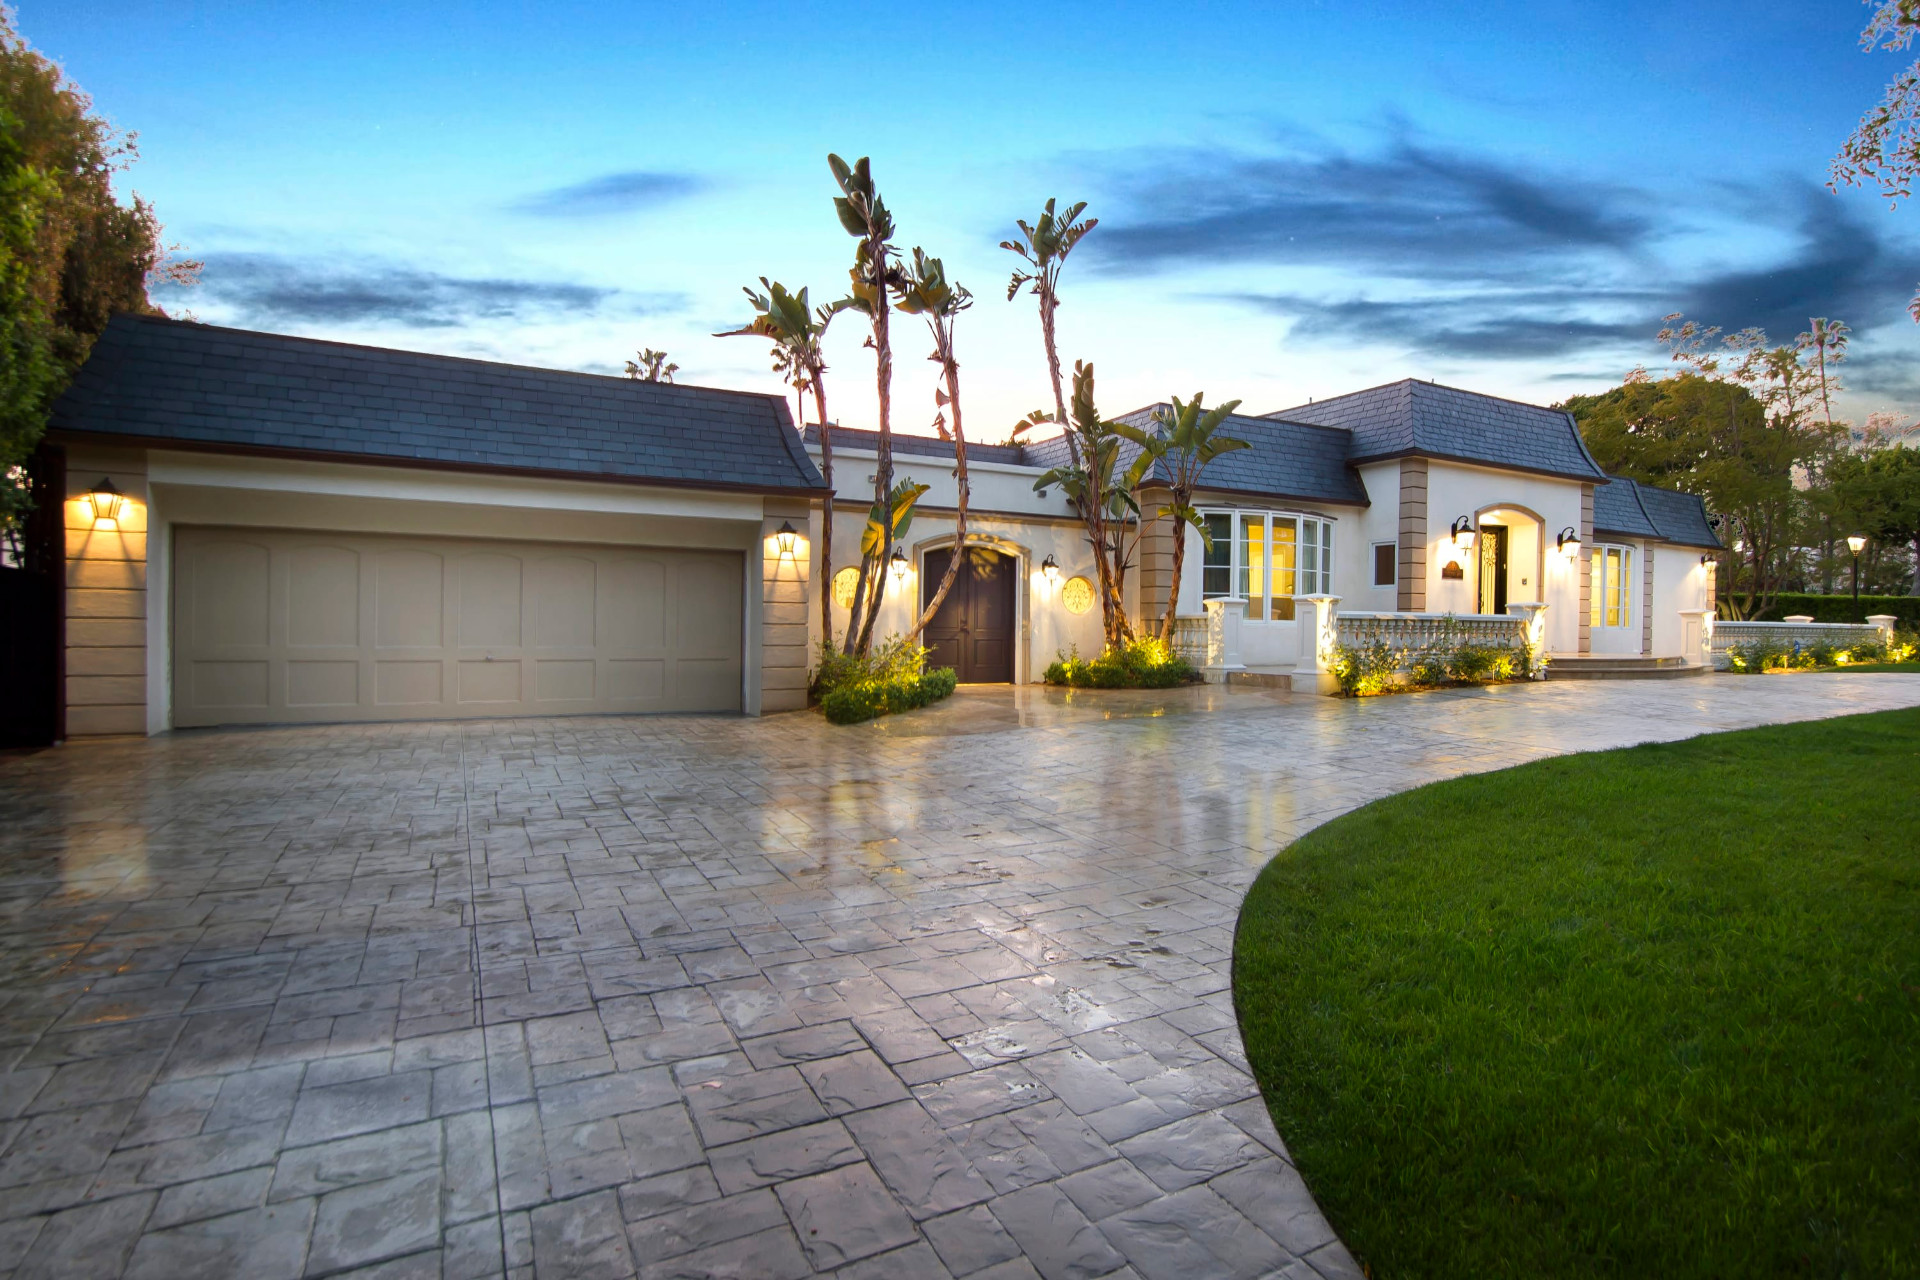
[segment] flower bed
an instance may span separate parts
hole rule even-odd
[[[925,670],[926,648],[893,636],[864,657],[843,655],[823,645],[810,692],[828,720],[836,724],[860,723],[884,715],[922,707],[953,694],[958,680],[952,667]]]
[[[1141,637],[1120,649],[1109,649],[1090,661],[1080,657],[1076,647],[1058,653],[1056,659],[1046,670],[1043,678],[1047,684],[1081,688],[1167,688],[1195,682],[1200,678],[1192,665],[1155,637]]]
[[[1531,679],[1545,666],[1545,654],[1535,654],[1525,645],[1491,643],[1445,618],[1436,621],[1422,644],[1398,644],[1379,636],[1336,643],[1331,670],[1343,696],[1357,697],[1441,687],[1483,685]]]
[[[1866,664],[1896,664],[1910,661],[1920,647],[1913,633],[1899,633],[1891,643],[1867,641],[1841,646],[1819,641],[1804,643],[1768,638],[1729,646],[1726,651],[1728,671],[1744,674],[1835,669]]]

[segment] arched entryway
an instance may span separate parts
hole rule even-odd
[[[983,546],[969,545],[951,590],[924,633],[929,667],[952,666],[960,683],[1012,683],[1017,642],[1017,612],[1015,591],[1018,578],[1017,558]],[[923,553],[921,608],[930,603],[948,569],[953,553],[951,548],[930,548]]]

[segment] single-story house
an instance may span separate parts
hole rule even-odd
[[[1163,616],[1171,586],[1172,536],[1186,538],[1177,615],[1200,623],[1213,601],[1232,602],[1240,668],[1285,679],[1299,663],[1305,597],[1335,597],[1339,614],[1508,615],[1516,606],[1536,606],[1547,654],[1572,667],[1590,655],[1705,665],[1702,634],[1713,607],[1715,535],[1699,498],[1607,476],[1590,455],[1570,414],[1412,379],[1258,416],[1233,414],[1220,429],[1252,446],[1222,455],[1205,471],[1197,498],[1209,535],[1162,520],[1145,526],[1124,589],[1135,624]],[[1102,644],[1100,615],[1090,589],[1096,571],[1079,522],[1060,492],[1035,493],[1037,478],[1067,460],[1065,440],[1056,437],[1014,447],[969,445],[970,503],[967,565],[928,637],[937,661],[954,665],[963,679],[1035,681],[1061,649],[1097,654]],[[929,485],[895,567],[876,633],[903,630],[932,593],[951,553],[957,492],[951,444],[925,437],[894,437],[895,475]],[[872,500],[875,434],[835,427],[836,547],[855,547]],[[1157,468],[1142,482],[1141,509],[1150,517],[1165,498],[1167,479]],[[844,630],[853,576],[842,570],[835,627]],[[1121,418],[1145,426],[1160,405]],[[807,451],[820,458],[818,427],[809,426]]]
[[[809,655],[820,637],[813,567],[825,495],[818,428],[797,432],[783,397],[637,381],[128,316],[115,318],[54,412],[45,456],[65,471],[64,732],[73,736],[209,725],[688,711],[757,713],[803,707]],[[1131,616],[1156,619],[1167,606],[1174,536],[1188,539],[1178,605],[1183,629],[1234,628],[1232,669],[1285,682],[1299,666],[1303,619],[1357,613],[1417,617],[1530,613],[1553,655],[1701,659],[1697,622],[1712,609],[1715,536],[1697,499],[1604,475],[1566,413],[1428,383],[1408,380],[1261,416],[1235,415],[1224,429],[1251,443],[1212,464],[1199,497],[1211,538],[1160,520],[1144,525],[1124,588]],[[926,640],[967,682],[1035,681],[1058,651],[1102,646],[1090,551],[1063,495],[1034,485],[1067,451],[1058,437],[1015,446],[970,445],[971,503],[965,569]],[[954,553],[953,446],[929,437],[895,436],[896,475],[930,485],[886,581],[878,635],[905,629]],[[834,618],[843,633],[874,468],[874,434],[833,427],[836,495]],[[1141,507],[1156,511],[1166,479],[1148,475]]]

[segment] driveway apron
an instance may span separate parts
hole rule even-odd
[[[1839,675],[1515,686],[1354,702],[1215,687],[1152,693],[964,692],[940,707],[867,726],[834,729],[815,717],[538,720],[187,732],[0,757],[0,1276],[680,1277],[1351,1277],[1360,1274],[1293,1168],[1246,1069],[1229,996],[1233,926],[1246,887],[1278,848],[1334,815],[1419,784],[1565,752],[1920,703],[1920,677]]]

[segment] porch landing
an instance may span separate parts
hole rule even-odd
[[[1596,679],[1671,679],[1701,676],[1709,673],[1712,668],[1701,664],[1690,664],[1680,657],[1651,657],[1635,655],[1588,655],[1551,656],[1546,671],[1547,680]]]

